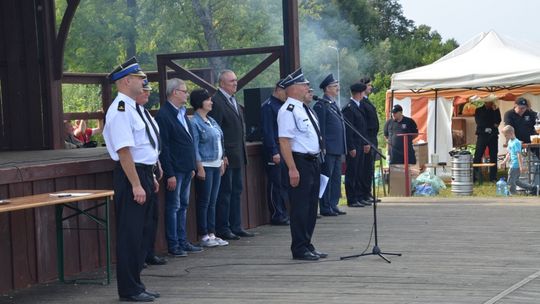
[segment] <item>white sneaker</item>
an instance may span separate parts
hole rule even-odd
[[[206,238],[208,239],[202,240],[200,242],[200,246],[203,247],[214,247],[219,246],[219,244],[216,240],[211,238]]]
[[[229,242],[222,239],[218,237],[214,237],[216,238],[212,239],[218,243],[218,246],[225,246],[229,245]]]

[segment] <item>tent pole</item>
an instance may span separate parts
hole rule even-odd
[[[437,131],[438,113],[438,90],[435,90],[435,123],[434,130],[435,134],[434,139],[434,154],[437,154]]]

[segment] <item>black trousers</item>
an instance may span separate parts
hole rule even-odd
[[[288,173],[283,159],[279,164],[269,163],[266,164],[267,181],[267,197],[268,205],[271,217],[271,222],[276,223],[283,222],[289,219],[285,203],[288,198],[288,183],[289,185]]]
[[[294,154],[293,156],[300,178],[298,187],[289,187],[290,209],[290,227],[292,240],[291,245],[291,250],[293,257],[301,257],[305,252],[316,250],[312,244],[311,240],[315,227],[317,215],[318,197],[320,181],[320,165],[318,159],[310,159]]]
[[[481,134],[476,136],[477,138],[475,154],[473,160],[474,163],[480,163],[487,146],[489,149],[489,158],[491,163],[497,163],[498,147],[498,134]],[[489,177],[490,181],[495,181],[497,177],[497,166],[492,166],[494,167],[489,167]],[[480,168],[474,168],[474,176],[478,177],[480,173]]]
[[[114,170],[113,181],[116,222],[116,231],[117,283],[118,293],[120,297],[126,297],[136,295],[144,291],[145,287],[141,281],[140,276],[152,237],[152,205],[156,204],[151,200],[158,196],[152,195],[154,189],[153,182],[152,167],[136,167],[141,184],[147,195],[147,201],[141,205],[134,201],[133,196],[132,186],[119,163]]]
[[[159,209],[158,194],[153,191],[149,194],[148,192],[147,195],[153,196],[150,198],[149,207],[150,208],[149,212],[151,215],[149,226],[150,227],[148,245],[146,259],[150,259],[155,256],[155,243],[158,225],[159,217]]]
[[[372,185],[374,172],[375,168],[374,164],[375,162],[375,153],[371,148],[368,154],[362,152],[363,158],[363,168],[362,172],[359,177],[360,193],[361,199],[368,200],[372,197]]]
[[[364,160],[363,151],[359,149],[356,149],[357,152],[355,157],[351,157],[347,152],[346,159],[345,186],[347,201],[348,205],[355,203],[363,199],[362,194],[361,175],[365,174],[364,164]]]

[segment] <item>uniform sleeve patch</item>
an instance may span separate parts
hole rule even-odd
[[[287,110],[292,112],[294,109],[294,105],[293,104],[289,104],[287,108]]]
[[[121,112],[125,112],[125,102],[123,101],[119,101],[117,109],[117,111]]]

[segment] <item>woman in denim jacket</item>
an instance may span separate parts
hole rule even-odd
[[[195,111],[191,120],[192,124],[197,168],[197,172],[195,182],[195,188],[197,195],[197,217],[198,233],[200,237],[200,245],[205,247],[226,246],[228,242],[215,236],[215,210],[217,197],[221,179],[225,169],[223,159],[224,154],[223,133],[220,127],[214,119],[207,115],[212,109],[212,102],[209,93],[205,90],[200,89],[193,91],[190,95],[190,102]]]

